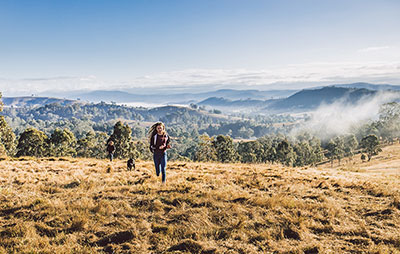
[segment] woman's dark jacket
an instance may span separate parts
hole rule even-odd
[[[168,135],[161,135],[155,134],[150,140],[150,150],[152,153],[161,154],[165,153],[166,149],[170,142],[170,137],[169,139]],[[164,148],[162,149],[158,148],[163,145],[164,145]]]

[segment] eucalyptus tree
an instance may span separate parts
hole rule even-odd
[[[68,129],[63,129],[63,130],[56,128],[51,135],[50,140],[49,138],[50,144],[49,155],[54,156],[76,156],[76,151],[75,149],[77,140],[76,139],[73,133]]]
[[[98,131],[97,132],[91,131],[90,131],[86,133],[84,137],[80,138],[77,142],[76,153],[77,151],[77,156],[82,157],[96,158],[101,159],[106,157],[104,151],[105,146],[107,139],[108,138],[106,133]]]
[[[244,163],[254,163],[261,162],[261,156],[264,152],[263,147],[258,141],[248,141],[246,142],[239,142],[238,147],[238,153],[240,156],[240,161]]]
[[[217,135],[219,136],[215,137],[212,143],[216,151],[218,161],[223,162],[233,162],[238,161],[238,154],[234,143],[231,137],[223,135]]]
[[[377,155],[380,151],[382,151],[380,147],[379,146],[379,140],[377,136],[373,134],[371,134],[366,136],[361,140],[360,145],[360,146],[367,155],[368,157],[368,161],[370,161],[373,155]]]
[[[15,135],[10,127],[6,121],[4,116],[0,116],[0,155],[5,155],[5,154],[9,155],[13,155],[15,151]],[[0,100],[0,112],[1,112],[3,107],[3,104]],[[1,100],[2,95],[0,92],[0,98]]]
[[[217,151],[215,147],[213,142],[214,138],[210,137],[206,134],[203,134],[199,136],[198,146],[192,148],[196,150],[194,153],[194,158],[192,158],[196,161],[206,161],[204,162],[211,161],[217,161]]]
[[[16,157],[23,156],[28,156],[43,157],[48,155],[49,147],[49,139],[47,135],[43,132],[34,128],[28,128],[21,134],[18,140],[17,150]]]
[[[114,129],[112,134],[109,138],[107,142],[110,140],[114,140],[115,150],[114,156],[121,159],[126,158],[138,158],[139,154],[131,137],[132,131],[128,124],[125,124],[121,122],[123,121],[119,121],[114,125]],[[105,152],[105,148],[104,146],[104,150]]]
[[[336,158],[337,159],[340,166],[341,160],[344,157],[345,151],[344,141],[343,138],[338,136],[332,139],[331,139],[327,145],[327,157],[330,159],[332,168],[333,166],[333,162]]]

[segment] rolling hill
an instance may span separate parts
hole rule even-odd
[[[233,100],[227,99],[220,97],[211,97],[196,104],[203,106],[222,107],[236,107],[241,108],[256,107],[260,107],[265,106],[272,102],[274,100],[266,100],[268,101],[251,99],[237,100]]]

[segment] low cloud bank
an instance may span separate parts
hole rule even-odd
[[[389,92],[379,92],[378,94],[372,97],[364,97],[355,104],[347,103],[343,101],[338,101],[332,104],[326,105],[322,105],[316,110],[310,114],[310,118],[300,127],[292,131],[291,135],[296,135],[301,132],[305,131],[313,134],[323,140],[328,140],[335,136],[352,133],[353,130],[370,121],[378,119],[380,107],[381,105],[395,100],[400,98],[399,93]]]
[[[107,81],[95,76],[77,77],[61,77],[37,79],[19,79],[15,80],[0,78],[0,91],[8,96],[15,95],[45,94],[51,92],[58,92],[80,90],[121,90],[138,93],[158,89],[171,91],[200,91],[220,89],[224,88],[269,90],[274,89],[300,89],[323,85],[329,85],[341,83],[366,82],[380,84],[384,83],[396,85],[400,85],[400,61],[390,63],[314,63],[298,65],[289,65],[284,67],[259,70],[237,69],[191,69],[179,71],[156,73],[127,80],[121,80]]]

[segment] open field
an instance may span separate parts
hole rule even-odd
[[[289,168],[277,165],[259,164],[232,164],[169,162],[167,172],[167,184],[162,186],[160,178],[156,178],[151,162],[138,162],[136,171],[126,172],[125,161],[116,161],[109,174],[110,163],[104,160],[65,158],[51,158],[37,159],[31,158],[7,159],[0,161],[0,253],[204,253],[400,253],[400,145],[385,147],[382,153],[370,162],[361,163],[359,159],[331,168],[330,163],[316,168]]]

